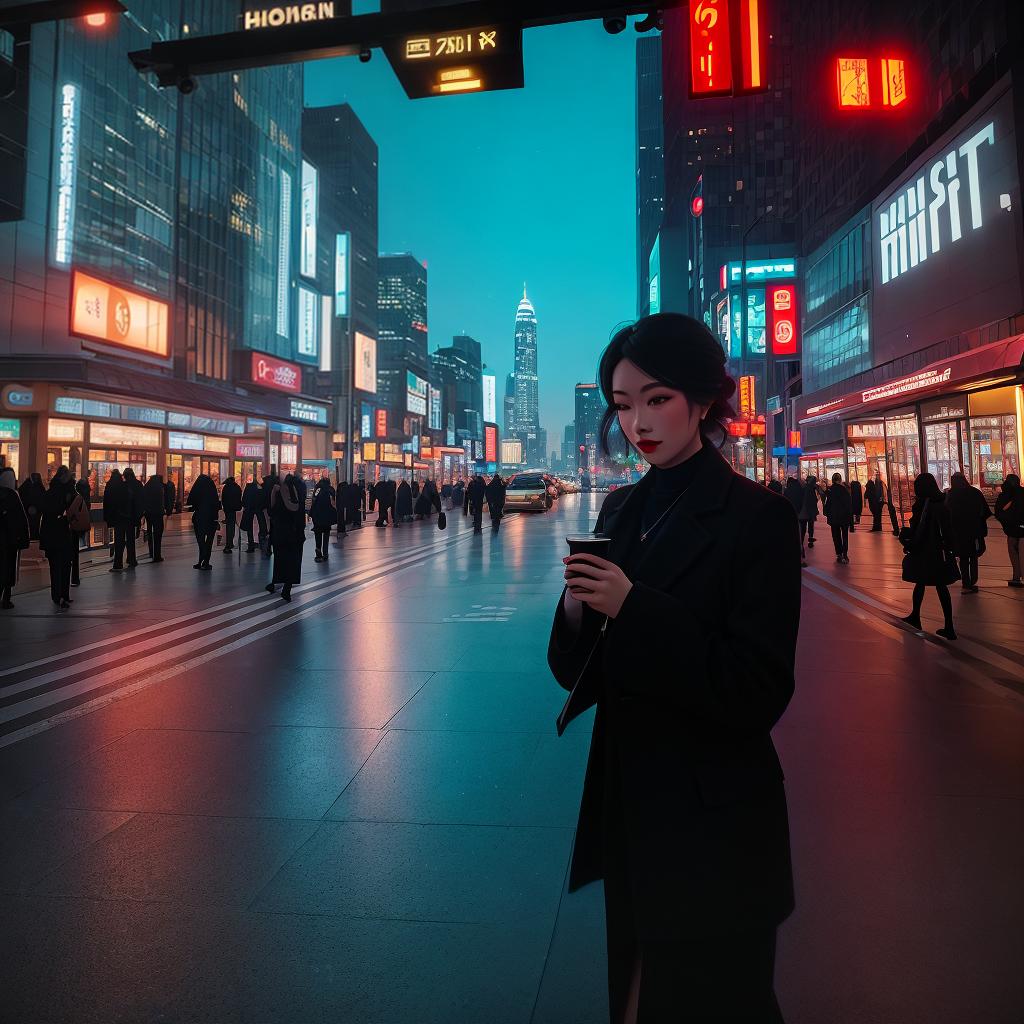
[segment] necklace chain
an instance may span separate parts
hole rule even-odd
[[[647,536],[651,534],[671,511],[679,500],[681,499],[690,486],[688,484],[676,497],[668,507],[648,529],[641,532],[640,538],[641,544],[645,541]]]

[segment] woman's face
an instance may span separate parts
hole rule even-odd
[[[613,398],[621,430],[631,445],[638,449],[652,466],[667,468],[678,464],[697,452],[702,444],[699,425],[708,408],[694,404],[681,392],[660,383],[646,374],[630,361],[624,359],[617,364],[612,377]]]

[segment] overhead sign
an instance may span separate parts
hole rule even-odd
[[[746,277],[748,282],[756,282],[792,278],[796,276],[796,258],[784,258],[773,260],[746,260]],[[720,268],[720,289],[724,291],[730,284],[739,284],[741,280],[743,261],[731,261]]]
[[[948,381],[952,373],[952,367],[947,367],[940,371],[934,369],[922,372],[879,386],[862,391],[861,400],[865,404],[902,395],[931,387]]]
[[[0,440],[9,441],[16,441],[20,439],[20,420],[16,419],[0,419]]]
[[[799,343],[797,327],[797,290],[793,284],[769,286],[767,290],[768,328],[773,355],[783,357],[791,357],[799,354]]]
[[[489,25],[456,31],[404,37],[385,46],[384,51],[407,95],[410,99],[524,87],[521,26]]]
[[[11,408],[18,408],[31,407],[34,403],[34,394],[33,389],[16,386],[8,386],[3,393],[3,400],[6,405]]]
[[[355,350],[354,375],[354,384],[356,389],[371,393],[377,392],[376,340],[360,332],[356,332],[354,343]]]
[[[269,389],[294,393],[301,393],[301,369],[296,365],[263,353],[253,352],[251,356],[251,378],[253,383]]]
[[[312,403],[294,399],[289,402],[289,418],[320,426],[326,426],[328,421],[328,411],[326,407]]]
[[[766,53],[770,37],[762,28],[762,0],[689,0],[688,9],[690,48],[689,94],[693,98],[750,94],[768,89],[766,73]]]
[[[76,270],[72,274],[70,333],[79,337],[130,350],[137,353],[164,359],[169,358],[168,325],[168,304],[150,296],[129,290]]]
[[[335,17],[333,0],[324,2],[297,4],[245,11],[243,15],[244,30],[248,30],[319,21],[329,20]]]

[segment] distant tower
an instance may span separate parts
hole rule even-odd
[[[523,442],[525,459],[529,464],[542,463],[547,455],[540,446],[539,401],[539,387],[537,363],[537,317],[533,306],[527,296],[525,283],[523,296],[518,306],[515,321],[515,346],[514,375],[515,379],[514,420],[515,433]]]

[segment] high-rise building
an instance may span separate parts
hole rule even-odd
[[[576,431],[575,422],[564,427],[561,449],[562,460],[564,471],[568,473],[575,473],[578,463],[578,451],[576,441]]]
[[[660,279],[656,269],[652,280],[652,254],[661,224],[664,204],[663,131],[662,98],[662,43],[660,34],[638,36],[636,43],[636,123],[637,138],[636,161],[637,251],[637,316],[643,316],[659,309]]]
[[[353,403],[353,360],[356,349],[377,343],[378,181],[378,147],[349,105],[345,104],[303,110],[302,146],[306,176],[303,203],[309,202],[310,170],[313,175],[313,198],[317,212],[311,239],[305,222],[300,240],[300,264],[310,245],[315,253],[315,261],[300,268],[300,277],[308,277],[305,270],[314,270],[310,281],[320,300],[320,338],[318,390],[335,402],[335,429],[346,437],[333,447],[336,456],[345,460],[346,471],[350,471],[348,436],[360,425],[358,402],[373,397],[364,391]],[[305,298],[300,294],[300,323]]]
[[[513,373],[509,373],[506,379],[505,390],[503,400],[503,426],[505,436],[509,436],[514,426],[515,390],[515,378]]]
[[[430,354],[432,379],[442,393],[442,420],[453,423],[456,445],[483,441],[483,399],[480,343],[469,336],[458,335],[453,337],[451,346],[439,348]]]
[[[600,386],[596,383],[578,383],[575,388],[575,443],[578,470],[586,469],[592,474],[596,472],[602,461],[599,450],[600,440],[600,425],[605,409],[605,405]],[[585,451],[580,451],[582,445]]]
[[[420,419],[420,429],[413,424],[403,433],[410,434],[422,433],[422,426],[427,414],[426,403],[429,399],[429,377],[427,301],[427,268],[410,253],[380,254],[378,265],[378,347],[377,358],[378,404],[389,408],[397,420]]]
[[[515,381],[514,424],[512,432],[523,441],[526,460],[530,465],[543,463],[546,457],[545,449],[540,444],[538,355],[537,342],[537,316],[525,290],[516,312],[514,337],[515,341],[514,372]]]

